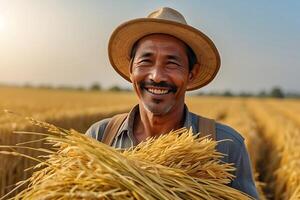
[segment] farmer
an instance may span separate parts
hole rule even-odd
[[[218,72],[220,65],[220,57],[217,49],[211,40],[200,31],[188,25],[182,15],[176,10],[169,8],[162,8],[153,12],[146,18],[135,19],[122,24],[112,33],[109,43],[108,50],[110,62],[114,68],[123,78],[132,83],[135,92],[138,97],[138,104],[128,113],[119,115],[96,122],[87,130],[86,134],[100,141],[117,148],[128,148],[136,145],[148,137],[156,136],[183,127],[192,128],[195,133],[201,132],[202,136],[206,135],[218,141],[220,140],[229,139],[218,144],[217,150],[227,155],[222,160],[228,163],[234,163],[236,170],[235,174],[236,178],[231,182],[230,186],[246,193],[253,197],[258,198],[253,178],[248,154],[245,146],[243,137],[233,129],[227,126],[197,115],[189,111],[185,103],[185,95],[186,91],[196,90],[210,83]]]

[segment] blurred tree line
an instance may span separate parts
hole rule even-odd
[[[64,85],[56,86],[44,84],[35,86],[27,83],[23,85],[20,87],[28,88],[32,88],[49,89],[68,90],[88,91],[110,91],[115,92],[128,91],[132,91],[132,89],[128,88],[121,87],[117,85],[110,86],[109,88],[104,88],[98,83],[94,83],[87,87],[77,86],[79,87],[74,86]],[[0,84],[0,86],[12,86],[10,85]]]
[[[196,95],[203,96],[201,95],[210,96],[215,96],[234,97],[256,97],[265,98],[269,97],[276,98],[300,98],[300,93],[285,92],[279,87],[274,87],[269,91],[267,91],[263,90],[257,93],[245,92],[238,93],[234,93],[229,90],[227,90],[223,92],[210,92],[204,93],[205,92],[200,92]]]
[[[194,93],[195,95],[200,96],[214,96],[235,97],[256,97],[265,98],[269,97],[278,98],[300,98],[300,93],[298,92],[288,92],[282,91],[284,90],[277,86],[269,90],[270,91],[263,90],[257,93],[245,92],[236,93],[232,92],[229,90],[218,92],[214,91],[210,92],[205,92],[201,91],[197,93]],[[118,92],[125,91],[129,92],[133,89],[131,88],[120,87],[119,85],[113,85],[108,88],[103,88],[100,84],[95,82],[88,87],[77,86],[79,87],[64,85],[56,86],[46,85],[42,85],[34,86],[28,83],[17,87],[31,88],[51,89],[68,90],[89,91],[107,91]],[[11,86],[16,87],[12,85],[0,84],[0,86]]]

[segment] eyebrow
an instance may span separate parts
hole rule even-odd
[[[181,62],[182,59],[178,56],[173,54],[169,54],[171,55],[166,55],[167,59],[169,60],[173,60]],[[140,58],[146,58],[151,57],[154,53],[150,51],[144,51],[146,52],[141,52],[143,53],[139,56],[137,57]]]
[[[154,54],[152,52],[146,51],[147,52],[143,52],[140,56],[137,57],[141,58],[148,57],[150,57]]]
[[[167,58],[171,60],[181,61],[180,57],[176,55],[167,55]]]

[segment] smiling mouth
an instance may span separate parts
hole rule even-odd
[[[144,89],[151,93],[157,95],[162,95],[167,94],[172,90],[162,89],[148,88],[146,88]]]
[[[170,93],[174,93],[174,95],[177,91],[177,87],[175,85],[165,82],[155,83],[154,81],[150,81],[148,82],[141,82],[139,83],[140,89],[144,90],[151,94],[156,95],[165,95]]]

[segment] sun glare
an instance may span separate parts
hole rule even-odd
[[[0,15],[0,32],[3,31],[4,31],[5,27],[5,22],[4,18]]]

